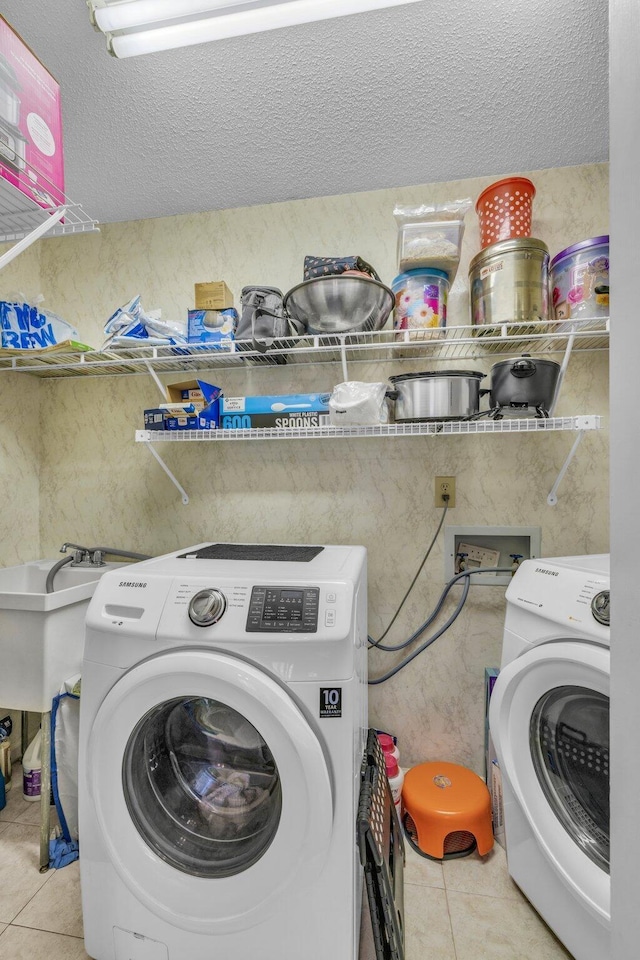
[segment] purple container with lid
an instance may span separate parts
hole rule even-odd
[[[609,235],[603,235],[573,244],[556,255],[550,263],[550,283],[554,315],[556,320],[582,320],[604,318],[609,316]]]

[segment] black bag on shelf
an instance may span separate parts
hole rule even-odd
[[[235,335],[236,341],[251,342],[237,345],[239,350],[252,350],[265,354],[276,340],[298,335],[304,331],[303,326],[288,316],[284,309],[283,294],[278,288],[254,285],[243,287],[241,294],[241,313]],[[286,354],[275,354],[264,360],[271,363],[282,364],[287,362]]]
[[[305,256],[304,263],[304,280],[314,279],[319,277],[335,275],[339,275],[347,271],[355,271],[367,274],[374,279],[381,280],[374,268],[359,256],[339,257],[319,257]]]

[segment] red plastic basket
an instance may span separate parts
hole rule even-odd
[[[504,240],[531,236],[532,202],[536,192],[533,183],[524,177],[511,177],[493,183],[481,193],[476,202],[476,211],[479,217],[482,248]]]

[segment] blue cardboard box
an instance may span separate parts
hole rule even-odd
[[[161,406],[144,411],[145,430],[179,430],[216,429],[219,423],[219,401],[222,394],[221,388],[201,380],[192,380],[168,385],[166,389],[167,403]],[[176,407],[185,407],[184,413],[177,412]]]
[[[152,408],[144,411],[144,427],[148,430],[163,430],[165,427],[165,411],[160,408]]]
[[[189,344],[205,344],[214,349],[228,349],[230,342],[234,340],[236,330],[239,317],[237,311],[233,308],[221,310],[188,310],[187,339]]]
[[[199,429],[199,416],[198,412],[178,414],[174,411],[170,411],[160,408],[152,408],[144,411],[144,425],[146,430],[172,430]]]
[[[220,418],[219,424],[222,429],[246,429],[260,427],[282,428],[291,427],[311,427],[320,426],[329,422],[329,403],[330,393],[312,393],[314,394],[273,395],[238,397],[221,397],[219,414]]]
[[[198,429],[198,415],[194,414],[192,415],[186,415],[182,417],[174,416],[170,416],[165,419],[164,429],[169,430],[193,430]]]

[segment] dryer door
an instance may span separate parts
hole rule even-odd
[[[331,841],[333,794],[327,764],[320,741],[286,689],[251,663],[215,651],[179,650],[148,659],[127,672],[108,694],[98,712],[89,738],[87,780],[102,836],[113,865],[134,895],[160,916],[170,915],[178,926],[203,932],[228,932],[258,923],[268,914],[272,901],[293,883],[299,891],[320,873]]]
[[[608,916],[609,878],[609,649],[585,642],[559,641],[534,647],[502,669],[493,690],[490,707],[490,727],[505,785],[523,812],[538,843],[561,876],[604,917]],[[506,808],[507,846],[509,850],[509,820]]]

